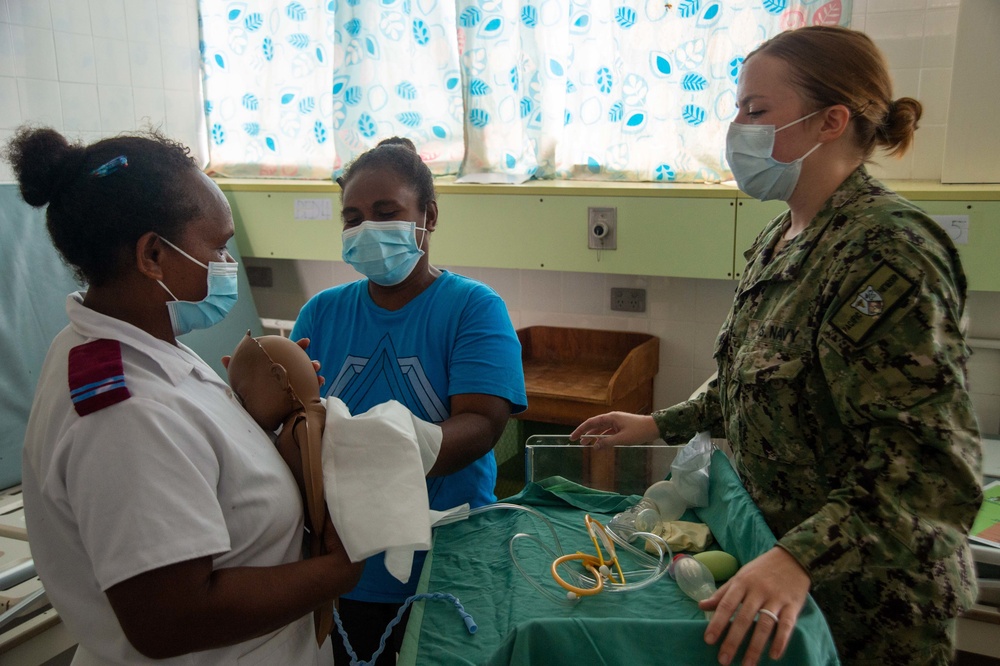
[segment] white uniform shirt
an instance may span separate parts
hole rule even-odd
[[[227,385],[190,348],[168,344],[127,323],[100,314],[82,305],[82,293],[66,299],[71,324],[54,339],[43,366],[25,438],[22,479],[26,519],[33,558],[50,600],[73,636],[80,642],[74,664],[152,664],[129,644],[103,591],[146,571],[203,556],[213,556],[214,567],[272,566],[300,559],[304,513],[295,481],[268,437],[239,405]],[[129,397],[81,417],[70,397],[69,358],[72,348],[98,339],[119,340],[124,381]],[[236,645],[154,662],[158,664],[316,664],[319,657],[312,629],[312,615],[308,614],[283,630]]]

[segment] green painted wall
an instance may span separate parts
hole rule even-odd
[[[932,215],[960,215],[969,217],[968,243],[957,245],[971,290],[986,291],[1000,291],[1000,202],[977,199],[958,199],[950,200],[909,197],[913,202]],[[786,208],[779,202],[761,202],[750,199],[742,199],[737,202],[736,256],[738,260],[736,264],[737,278],[742,268],[743,254],[769,220],[781,213]]]
[[[440,220],[432,241],[434,261],[449,265],[708,278],[731,278],[735,222],[733,202],[722,199],[623,197],[482,195],[442,194],[439,198]],[[598,251],[587,248],[587,207],[617,207],[617,249]]]
[[[743,254],[765,223],[784,209],[780,202],[759,202],[723,185],[669,187],[646,184],[545,183],[518,186],[438,185],[440,220],[431,241],[433,261],[443,265],[720,279],[738,278],[744,263]],[[291,259],[338,260],[341,254],[338,187],[331,183],[219,181],[233,208],[239,247],[244,256]],[[1000,185],[952,186],[933,184],[892,185],[931,214],[969,215],[969,244],[958,246],[973,290],[1000,291]],[[616,251],[598,251],[587,248],[587,207],[616,207],[618,222]],[[293,215],[296,199],[330,198],[333,220],[296,220]]]
[[[433,261],[444,265],[654,275],[726,279],[732,277],[735,224],[735,199],[714,198],[500,194],[460,194],[441,191],[438,195],[440,219],[431,241]],[[269,258],[339,260],[341,253],[339,214],[334,220],[294,220],[295,199],[331,197],[334,211],[339,211],[338,193],[227,191],[237,228],[237,240],[244,255]],[[617,250],[596,252],[587,248],[587,207],[616,207],[618,211]]]

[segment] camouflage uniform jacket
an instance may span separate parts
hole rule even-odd
[[[813,595],[824,611],[842,653],[855,651],[850,634],[869,633],[858,641],[884,636],[889,627],[952,618],[976,599],[976,586],[966,536],[981,501],[981,445],[967,387],[966,362],[970,352],[964,340],[965,277],[951,239],[925,213],[872,179],[862,167],[849,176],[803,232],[771,257],[790,215],[787,211],[766,227],[745,256],[749,260],[730,312],[717,340],[718,378],[697,398],[654,414],[664,440],[679,444],[701,429],[729,439],[740,475],[780,543],[811,574]]]

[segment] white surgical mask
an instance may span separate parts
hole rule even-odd
[[[776,129],[774,125],[754,125],[731,123],[728,130],[726,142],[726,157],[740,190],[761,201],[774,200],[786,201],[791,197],[799,178],[803,161],[823,144],[818,143],[801,157],[790,162],[779,162],[772,157],[775,133],[817,114],[818,110]]]
[[[426,227],[417,227],[415,222],[405,221],[373,221],[367,220],[354,227],[344,230],[342,236],[343,245],[342,256],[343,260],[375,283],[384,286],[393,286],[399,284],[411,274],[424,252],[416,242],[416,230],[426,231]],[[426,211],[423,224],[426,225]]]
[[[190,260],[207,270],[207,278],[208,292],[202,301],[179,301],[161,280],[157,282],[174,300],[166,303],[175,337],[198,329],[206,329],[220,322],[228,315],[238,298],[238,264],[234,262],[210,262],[206,265],[161,236],[161,240]]]

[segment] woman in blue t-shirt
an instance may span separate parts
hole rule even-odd
[[[311,298],[301,310],[292,333],[292,339],[310,338],[309,355],[320,362],[328,379],[322,390],[324,397],[339,397],[355,416],[391,399],[403,403],[419,418],[441,425],[443,437],[440,453],[427,478],[430,509],[443,510],[468,502],[472,508],[495,501],[496,463],[491,451],[511,415],[527,408],[519,343],[502,299],[487,285],[433,266],[429,260],[429,238],[439,222],[432,175],[409,140],[392,137],[352,161],[342,178],[343,259],[366,277],[325,290]],[[382,632],[415,589],[425,553],[417,553],[408,583],[403,584],[388,574],[381,554],[368,559],[360,584],[340,600],[339,613],[352,648],[359,658],[367,660],[378,647]],[[406,622],[398,624],[377,664],[394,664]],[[335,662],[349,664],[349,657],[338,635],[333,638]]]

